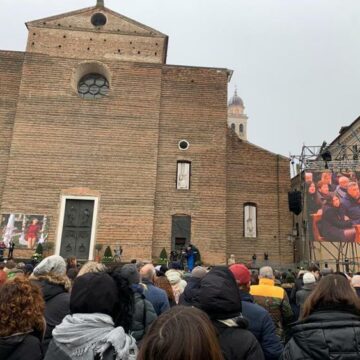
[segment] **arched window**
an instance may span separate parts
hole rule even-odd
[[[250,203],[250,202],[244,204],[244,237],[252,238],[256,238],[257,236],[257,205],[254,203]]]
[[[231,128],[234,132],[235,130],[235,125],[233,122],[231,125]]]
[[[239,128],[240,133],[243,133],[244,131],[244,126],[245,125],[241,124],[240,123]]]

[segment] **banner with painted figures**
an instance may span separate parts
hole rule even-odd
[[[311,237],[315,241],[346,242],[353,242],[360,238],[360,194],[359,187],[360,173],[356,171],[348,172],[336,172],[327,170],[321,171],[313,171],[307,170],[304,175],[304,183],[305,199],[309,228]]]
[[[13,242],[16,248],[22,248],[35,249],[38,243],[43,243],[48,239],[49,220],[46,215],[38,215],[18,214],[13,213],[9,214],[1,214],[0,231],[1,236],[0,241],[4,243],[6,247],[9,247],[10,243]]]

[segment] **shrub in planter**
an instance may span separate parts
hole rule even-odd
[[[167,264],[168,258],[168,256],[165,248],[163,248],[160,254],[158,263],[162,265],[163,265]]]
[[[104,255],[102,259],[102,263],[104,264],[108,264],[113,262],[113,258],[112,251],[110,247],[111,246],[107,246],[105,250]]]

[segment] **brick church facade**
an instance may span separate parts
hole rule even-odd
[[[54,252],[66,256],[73,255],[86,259],[95,257],[95,243],[123,247],[125,261],[132,258],[155,259],[164,246],[168,252],[192,241],[200,250],[204,261],[208,263],[224,263],[231,253],[239,260],[248,262],[255,252],[259,258],[267,251],[270,260],[279,263],[292,263],[292,246],[287,239],[292,226],[287,204],[287,194],[290,184],[288,159],[271,153],[239,138],[227,125],[227,85],[232,72],[227,69],[170,65],[166,63],[168,36],[101,6],[97,6],[27,23],[29,32],[26,52],[0,51],[0,135],[0,214],[44,214],[48,222],[48,241],[55,243]]]

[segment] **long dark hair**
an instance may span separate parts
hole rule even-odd
[[[345,305],[353,308],[355,313],[356,312],[360,313],[360,301],[351,287],[350,283],[343,275],[331,274],[322,278],[316,287],[309,296],[305,302],[302,316],[302,320],[306,318],[317,309],[324,307],[329,308],[335,305]]]
[[[135,305],[134,304],[134,294],[130,286],[128,281],[121,275],[121,269],[122,265],[117,266],[108,271],[110,275],[115,281],[118,289],[119,297],[119,308],[117,314],[114,319],[115,326],[122,326],[126,332],[130,332],[132,321]]]
[[[137,360],[160,360],[164,359],[179,360],[224,360],[215,330],[207,315],[202,311],[193,307],[176,306],[165,312],[153,322],[143,340],[142,345]]]

